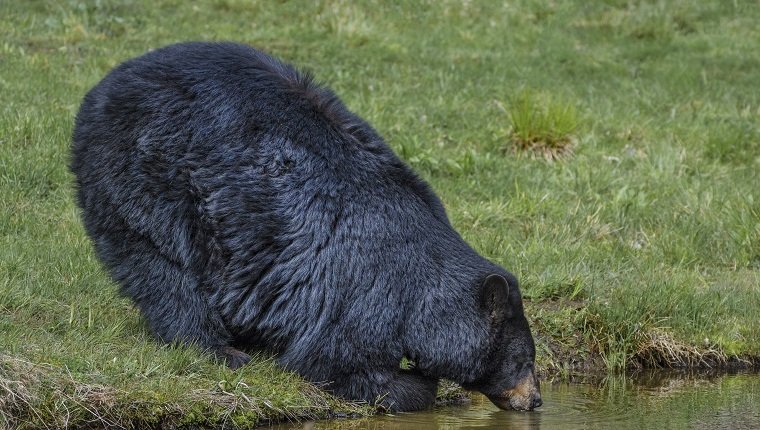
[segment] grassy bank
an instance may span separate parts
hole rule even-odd
[[[118,423],[128,428],[143,425],[251,425],[291,417],[368,413],[367,409],[337,401],[262,358],[240,373],[230,372],[190,348],[160,346],[153,341],[130,302],[119,297],[97,261],[79,222],[66,165],[73,118],[84,93],[116,64],[145,50],[181,40],[234,40],[251,44],[311,70],[336,90],[350,108],[373,123],[394,149],[431,183],[445,203],[454,225],[478,251],[513,271],[521,279],[544,373],[569,374],[579,371],[645,366],[725,364],[760,357],[760,95],[757,84],[760,79],[760,10],[753,2],[535,2],[402,2],[275,2],[238,0],[178,1],[6,1],[0,2],[0,214],[0,426],[24,424],[33,427]]]

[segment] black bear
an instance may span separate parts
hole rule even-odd
[[[283,366],[345,398],[370,402],[395,410],[419,410],[434,403],[438,378],[447,378],[486,395],[499,407],[529,410],[542,404],[534,368],[535,348],[515,276],[478,255],[451,226],[439,198],[395,154],[372,127],[344,106],[335,94],[295,68],[240,43],[193,43],[175,44],[127,61],[114,69],[86,95],[76,118],[71,163],[85,227],[99,256],[124,294],[133,299],[159,340],[195,344],[225,359],[233,369],[251,359],[243,350],[264,349],[274,352]],[[414,362],[413,369],[400,370],[402,356]]]

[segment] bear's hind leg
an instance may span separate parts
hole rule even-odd
[[[117,234],[111,229],[105,234],[95,235],[96,247],[115,279],[121,286],[121,291],[132,298],[148,322],[154,334],[163,341],[197,345],[225,361],[229,367],[235,369],[250,361],[250,356],[230,346],[232,338],[218,312],[209,304],[203,287],[193,270],[165,256],[151,240],[123,227]]]

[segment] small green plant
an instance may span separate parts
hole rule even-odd
[[[517,95],[508,112],[511,123],[510,139],[514,148],[519,151],[530,151],[549,160],[557,159],[571,152],[574,142],[573,133],[578,127],[579,121],[577,111],[573,105],[560,100],[554,100],[548,97],[543,97],[527,90]]]

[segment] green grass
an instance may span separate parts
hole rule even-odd
[[[695,364],[699,358],[760,357],[760,172],[759,9],[750,1],[586,2],[396,2],[207,0],[198,2],[132,0],[112,1],[6,1],[0,2],[0,259],[0,420],[30,427],[80,425],[101,417],[134,426],[149,424],[247,425],[290,416],[326,416],[331,411],[369,412],[330,398],[263,358],[241,373],[230,372],[191,348],[160,346],[151,339],[137,312],[122,298],[99,265],[80,224],[66,165],[73,119],[83,94],[119,62],[153,48],[182,40],[233,40],[252,44],[310,70],[335,90],[350,108],[375,125],[392,147],[432,184],[445,203],[454,225],[480,253],[512,270],[521,279],[527,309],[536,334],[541,369],[562,374],[650,364]],[[506,151],[521,131],[573,140],[573,155],[551,162]],[[520,126],[536,112],[546,117]]]

